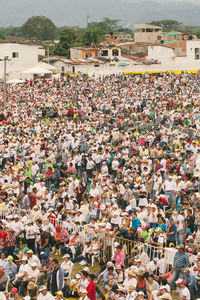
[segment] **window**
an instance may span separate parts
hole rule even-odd
[[[200,48],[195,48],[195,60],[199,60],[200,58]]]
[[[61,68],[61,72],[64,72],[65,71],[65,67],[63,65]]]
[[[119,51],[117,49],[113,49],[115,50],[112,50],[112,55],[115,56],[119,56]]]
[[[108,50],[102,50],[101,55],[104,56],[108,56]]]
[[[92,53],[90,52],[86,52],[86,58],[88,58],[92,57]]]
[[[19,56],[18,52],[13,52],[12,54],[12,58],[18,58]]]

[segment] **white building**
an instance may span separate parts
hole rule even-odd
[[[9,61],[7,61],[6,66],[7,79],[13,79],[17,78],[17,79],[21,78],[22,74],[22,72],[28,69],[37,65],[42,60],[45,55],[45,50],[41,47],[37,45],[18,44],[14,43],[3,43],[1,44],[0,45],[0,60],[4,58],[6,55],[9,59]],[[4,74],[4,62],[0,61],[0,74]]]
[[[163,66],[169,70],[171,69],[184,70],[200,69],[200,40],[187,40],[186,43],[186,55],[184,56],[176,56],[176,52],[174,48],[169,48],[165,46],[152,46],[148,47],[148,53],[147,60],[158,60],[161,64]]]

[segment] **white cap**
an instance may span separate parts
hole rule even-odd
[[[62,258],[70,258],[70,255],[69,254],[65,254]]]

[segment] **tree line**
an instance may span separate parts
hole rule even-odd
[[[52,54],[64,56],[68,56],[70,47],[93,46],[98,46],[99,42],[104,40],[106,34],[120,34],[127,33],[134,37],[134,33],[130,28],[126,28],[120,25],[120,20],[116,19],[103,18],[100,22],[90,22],[86,28],[81,28],[77,26],[73,27],[66,26],[60,27],[56,27],[54,23],[48,18],[44,16],[33,16],[26,21],[21,27],[15,27],[11,26],[6,28],[0,27],[0,39],[5,40],[7,36],[15,36],[23,40],[27,39],[32,40],[40,41],[44,47],[47,47],[47,41],[53,41],[58,40],[58,43],[53,44],[49,47],[50,51],[50,54]],[[182,31],[186,31],[191,33],[195,33],[200,38],[200,26],[186,26],[182,23],[175,20],[165,19],[166,20],[152,21],[150,24],[162,27],[164,32],[167,32],[173,30]]]

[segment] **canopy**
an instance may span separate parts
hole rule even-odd
[[[9,84],[16,84],[25,83],[25,81],[20,79],[13,79],[6,82]]]
[[[57,69],[53,66],[49,64],[42,62],[40,63],[36,66],[47,70],[54,71]]]
[[[52,71],[45,69],[39,66],[39,67],[37,66],[35,67],[33,67],[23,72],[23,73],[28,74],[38,74],[43,76],[45,74],[52,74]]]

